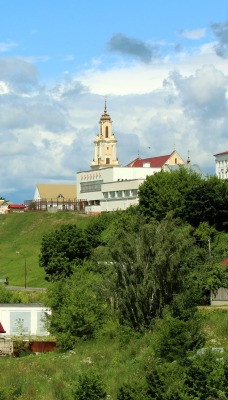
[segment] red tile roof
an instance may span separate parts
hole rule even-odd
[[[0,333],[6,333],[6,332],[3,327],[0,321]]]
[[[132,163],[128,164],[128,166],[137,167],[144,167],[142,166],[146,163],[149,163],[151,168],[161,168],[167,162],[171,155],[170,153],[169,155],[159,156],[150,158],[146,158],[144,159],[138,158],[134,161]]]
[[[9,206],[7,207],[14,209],[23,209],[27,207],[23,204],[9,204]]]

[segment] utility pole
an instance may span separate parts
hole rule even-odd
[[[24,269],[25,267],[24,274],[24,286],[26,289],[27,285],[27,269],[26,256],[25,257],[25,262]]]

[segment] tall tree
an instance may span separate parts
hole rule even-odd
[[[218,230],[228,232],[228,181],[221,180],[216,177],[211,177],[208,179],[204,179],[198,174],[183,167],[178,170],[170,173],[166,172],[161,172],[147,178],[143,184],[139,187],[139,209],[148,219],[153,218],[160,220],[166,216],[171,210],[176,217],[179,217],[189,223],[194,227],[198,227],[200,223],[207,222],[210,226],[214,226]]]
[[[182,167],[180,169],[170,173],[162,171],[146,178],[145,182],[139,187],[139,207],[142,213],[148,218],[154,218],[158,220],[163,219],[171,210],[175,215],[177,217],[182,217],[185,211],[187,194],[190,189],[198,186],[202,180],[199,174],[197,174]]]
[[[110,251],[116,273],[116,298],[121,322],[128,324],[136,330],[142,330],[150,325],[153,317],[157,315],[161,315],[163,307],[172,301],[174,294],[178,293],[181,289],[185,271],[185,264],[189,254],[194,244],[194,240],[190,234],[189,227],[185,226],[178,220],[173,219],[169,216],[160,222],[154,220],[148,224],[143,223],[141,218],[137,216],[130,219],[124,218],[120,221],[110,242]]]
[[[88,242],[84,231],[76,225],[67,224],[69,225],[64,225],[52,232],[44,235],[41,244],[41,248],[39,260],[39,265],[45,269],[46,279],[50,281],[55,281],[69,276],[72,274],[74,266],[78,264],[78,262],[87,258],[91,252],[91,248]]]
[[[48,289],[46,303],[52,309],[52,313],[49,317],[49,329],[57,338],[59,346],[65,350],[74,347],[77,340],[81,338],[85,339],[92,338],[105,321],[108,309],[108,304],[106,300],[105,294],[102,289],[103,283],[103,279],[101,275],[91,272],[82,266],[73,273],[71,277],[64,279],[66,280],[51,283]]]

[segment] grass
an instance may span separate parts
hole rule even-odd
[[[201,313],[203,321],[203,329],[205,333],[206,337],[206,347],[222,347],[228,350],[228,306],[220,307],[211,307],[201,308]]]
[[[27,287],[46,287],[45,275],[43,269],[39,267],[39,256],[41,241],[44,234],[58,228],[60,225],[69,223],[78,224],[82,227],[86,225],[90,217],[69,212],[59,212],[55,213],[41,212],[30,212],[26,213],[14,213],[0,216],[0,278],[4,278],[8,277],[9,281],[9,285],[16,286],[24,286],[25,280],[25,262],[27,273]]]
[[[63,354],[56,352],[37,355],[38,356],[31,355],[19,358],[0,358],[1,378],[1,389],[6,393],[13,388],[19,390],[14,399],[35,399],[44,400],[73,399],[72,395],[73,389],[76,385],[79,375],[92,370],[99,373],[107,388],[109,399],[116,399],[117,390],[119,386],[133,377],[137,377],[143,380],[144,371],[137,359],[145,348],[148,348],[147,336],[133,340],[123,347],[118,340],[114,339],[108,338],[85,342],[79,342],[75,350]],[[135,347],[136,355],[130,351],[130,347]]]
[[[83,342],[79,341],[78,344],[74,350],[62,354],[56,351],[51,353],[41,354],[36,356],[32,355],[19,358],[0,358],[1,381],[0,396],[2,400],[6,399],[41,400],[60,400],[65,399],[69,400],[73,399],[73,390],[78,381],[79,375],[92,370],[99,373],[106,386],[109,400],[116,400],[118,388],[124,383],[135,381],[142,382],[145,378],[146,366],[149,366],[153,359],[153,349],[154,337],[153,333],[147,333],[142,336],[130,336],[124,341],[120,331],[112,329],[109,331],[105,329],[105,334],[101,335],[94,340]],[[223,347],[228,350],[227,344],[228,308],[224,309],[210,309],[209,307],[201,310],[203,318],[203,329],[207,337],[206,347]],[[1,396],[1,390],[6,397]]]

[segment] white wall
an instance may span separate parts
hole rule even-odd
[[[0,304],[0,321],[6,333],[0,335],[9,336],[44,336],[48,335],[44,321],[45,317],[45,312],[50,313],[50,309],[48,309],[41,305],[29,304]]]
[[[77,173],[77,200],[85,200],[89,202],[89,204],[86,208],[86,212],[91,213],[105,211],[111,211],[119,209],[125,209],[132,204],[137,204],[138,200],[132,196],[124,198],[118,198],[118,194],[112,199],[104,198],[104,192],[111,192],[115,191],[116,193],[121,190],[138,189],[139,184],[144,181],[146,177],[160,171],[160,168],[140,167],[112,167],[108,168],[102,168],[102,169],[86,171]],[[81,192],[81,184],[90,185],[96,184],[100,185],[100,190],[94,190]],[[100,205],[93,204],[97,201]],[[107,202],[109,202],[109,207],[107,207]],[[110,185],[108,187],[104,185]]]
[[[215,159],[216,165],[216,174],[218,178],[223,179],[228,179],[228,154],[220,154],[222,155],[217,155]]]

